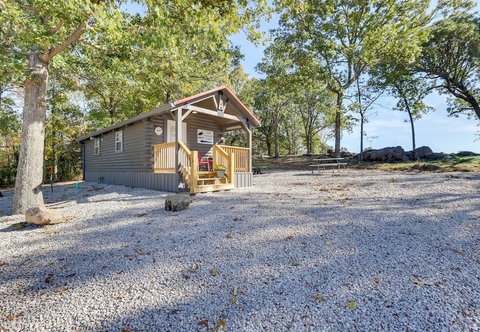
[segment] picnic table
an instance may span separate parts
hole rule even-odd
[[[327,158],[313,159],[313,161],[318,163],[309,165],[309,167],[312,167],[312,173],[314,172],[314,168],[316,167],[318,172],[319,172],[321,167],[324,171],[327,167],[332,167],[333,172],[336,168],[340,171],[342,165],[345,170],[347,163],[341,162],[344,158],[339,157],[337,158]]]

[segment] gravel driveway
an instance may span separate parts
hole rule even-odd
[[[0,331],[341,331],[480,331],[480,173],[450,173],[430,174],[348,170],[339,174],[330,171],[312,174],[307,171],[273,171],[263,175],[254,175],[254,187],[194,196],[189,209],[178,212],[164,211],[164,199],[168,193],[142,189],[91,183],[56,185],[52,194],[49,187],[44,188],[45,203],[70,219],[67,223],[44,227],[30,225],[21,229],[22,216],[9,216],[13,193],[8,190],[0,200],[0,262]]]

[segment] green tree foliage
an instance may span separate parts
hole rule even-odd
[[[76,139],[86,133],[86,129],[85,117],[80,107],[82,100],[78,100],[82,94],[75,90],[75,85],[68,72],[63,71],[59,68],[55,68],[55,74],[51,76],[47,97],[49,102],[47,108],[45,143],[45,164],[47,168],[54,167],[54,181],[65,181],[78,179],[81,173],[81,148]]]
[[[259,37],[256,29],[261,19],[268,14],[268,8],[264,0],[254,2],[238,1],[234,2],[214,1],[198,2],[186,0],[178,0],[170,1],[167,7],[164,1],[149,0],[135,1],[144,5],[146,9],[144,15],[131,16],[121,12],[120,6],[125,1],[86,0],[57,1],[43,0],[32,1],[24,0],[6,0],[1,2],[0,21],[2,37],[7,36],[9,41],[1,43],[2,51],[8,46],[10,52],[1,52],[1,63],[16,68],[24,73],[25,96],[21,144],[13,209],[13,213],[23,213],[28,207],[43,205],[42,185],[46,105],[46,93],[51,61],[55,58],[59,62],[68,64],[70,53],[67,49],[79,43],[89,46],[100,52],[134,52],[138,50],[138,55],[158,54],[169,62],[174,60],[181,64],[174,68],[187,68],[189,62],[183,63],[182,54],[179,50],[193,54],[199,49],[203,52],[197,56],[201,59],[205,50],[210,50],[210,55],[228,43],[224,36],[238,32],[242,28],[249,33],[251,40]],[[172,71],[171,80],[179,79]],[[167,89],[166,101],[171,92]]]
[[[264,57],[261,62],[255,67],[259,72],[268,75],[264,81],[263,79],[264,100],[259,100],[261,107],[263,108],[263,114],[268,116],[268,120],[271,120],[273,126],[274,144],[274,148],[273,157],[277,158],[280,157],[280,126],[282,118],[289,117],[290,108],[294,92],[291,88],[291,75],[288,71],[290,67],[291,60],[283,56],[285,50],[284,45],[277,43],[272,43],[265,51]]]
[[[354,117],[354,121],[360,122],[360,156],[359,160],[363,162],[364,140],[366,133],[364,129],[365,125],[368,121],[368,112],[373,109],[373,105],[383,93],[386,88],[378,83],[378,78],[370,76],[370,80],[368,77],[358,77],[354,85],[355,92],[353,95],[353,100],[347,108],[360,116],[358,118]]]
[[[477,119],[480,119],[480,87],[478,83],[480,76],[480,19],[468,12],[471,2],[465,6],[453,11],[449,16],[436,22],[431,26],[429,38],[423,45],[422,53],[414,67],[416,71],[427,74],[429,78],[437,80],[436,87],[440,93],[446,93],[454,98],[450,100],[451,106],[448,110],[450,115],[458,116],[460,113],[475,114]]]
[[[340,151],[341,125],[345,110],[343,104],[346,92],[359,76],[371,66],[381,62],[387,62],[393,59],[397,61],[412,62],[420,51],[419,44],[426,35],[420,28],[430,19],[426,14],[428,3],[423,1],[367,0],[355,1],[333,0],[307,0],[303,1],[290,0],[275,2],[281,14],[280,27],[276,32],[277,39],[281,39],[283,45],[291,45],[290,59],[298,66],[305,68],[304,63],[314,61],[314,66],[310,66],[309,73],[321,77],[327,83],[327,89],[336,95],[335,137],[335,152],[338,157]]]
[[[313,154],[316,147],[320,150],[325,150],[326,146],[321,140],[321,133],[329,130],[334,125],[335,113],[334,101],[331,93],[327,91],[325,87],[319,82],[305,80],[301,75],[296,80],[296,84],[293,86],[300,88],[299,93],[295,100],[295,106],[300,119],[303,131],[303,137],[307,155]]]

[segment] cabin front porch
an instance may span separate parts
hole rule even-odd
[[[198,151],[191,151],[184,143],[180,141],[177,148],[177,142],[172,142],[154,145],[154,173],[180,174],[184,184],[188,187],[191,194],[235,189],[235,179],[241,179],[240,175],[245,174],[251,175],[251,169],[250,152],[248,148],[237,147],[213,144],[211,160],[211,170],[199,170],[199,164]],[[215,170],[218,165],[223,165],[226,169],[224,176]]]

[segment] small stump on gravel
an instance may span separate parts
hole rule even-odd
[[[165,210],[179,211],[188,208],[188,207],[190,203],[190,196],[185,194],[176,194],[174,195],[170,195],[166,197],[165,202]]]

